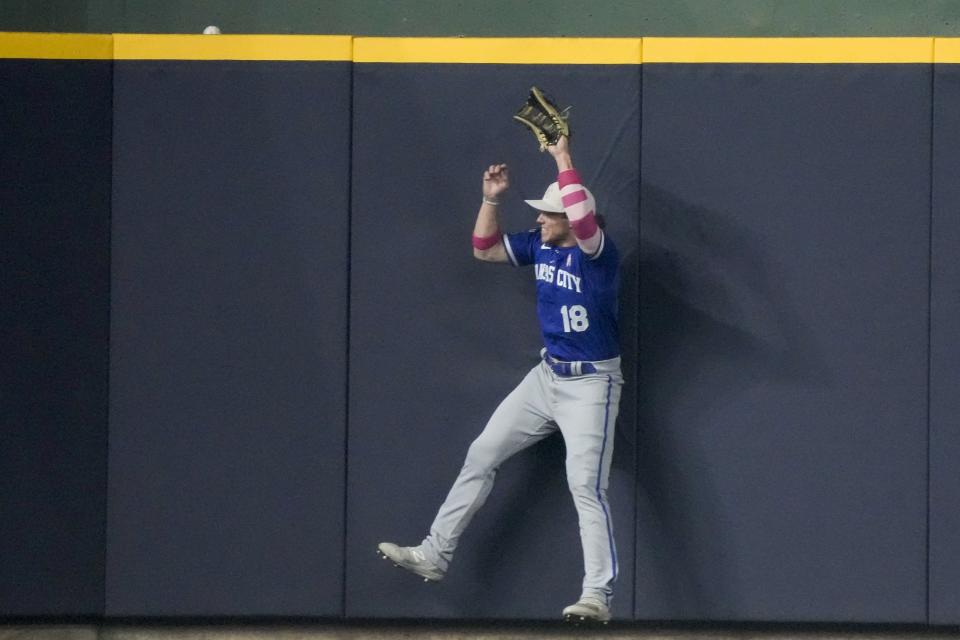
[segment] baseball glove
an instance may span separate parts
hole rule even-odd
[[[570,136],[568,121],[568,113],[570,106],[560,111],[555,105],[540,89],[535,86],[531,90],[526,102],[513,117],[532,131],[539,143],[541,152],[545,150],[548,145],[556,144],[561,136]]]

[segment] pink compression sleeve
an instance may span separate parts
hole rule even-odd
[[[559,172],[558,181],[561,192],[563,205],[575,236],[583,249],[589,253],[594,253],[600,247],[600,231],[596,222],[595,209],[595,200],[583,186],[579,175],[575,168]]]

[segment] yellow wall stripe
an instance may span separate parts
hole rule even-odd
[[[931,63],[933,59],[933,38],[644,38],[643,63]]]
[[[960,63],[960,38],[935,38],[935,62],[940,63]]]
[[[108,60],[113,58],[113,37],[108,34],[29,33],[7,32],[0,32],[0,58],[51,59],[85,59]]]
[[[120,60],[238,60],[311,61],[349,61],[352,57],[352,36],[274,35],[198,35],[152,34],[114,34],[114,58]]]
[[[380,62],[395,63],[464,63],[539,64],[639,64],[641,60],[641,38],[373,38],[357,37],[354,42],[354,61],[364,63]]]
[[[960,63],[960,38],[507,38],[385,38],[309,35],[242,35],[122,34],[0,33],[0,58],[134,60],[269,60],[340,61],[404,63],[597,64],[698,63]]]

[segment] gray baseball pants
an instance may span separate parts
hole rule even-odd
[[[445,571],[452,558],[460,537],[491,491],[498,468],[504,461],[559,429],[565,441],[567,480],[578,514],[585,573],[581,597],[591,597],[609,604],[618,569],[610,510],[606,495],[613,449],[614,431],[623,381],[618,358],[595,362],[596,373],[569,377],[560,376],[544,361],[534,367],[497,408],[481,433],[470,446],[463,466],[420,547],[430,561]]]

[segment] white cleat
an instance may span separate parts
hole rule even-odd
[[[609,609],[603,602],[589,598],[581,598],[579,601],[565,608],[562,613],[564,621],[578,626],[598,623],[607,624],[611,617]]]
[[[437,582],[443,579],[445,573],[426,559],[422,551],[415,547],[401,547],[393,543],[385,542],[378,545],[377,553],[387,560],[391,560],[396,567],[402,568],[422,577],[425,582]]]

